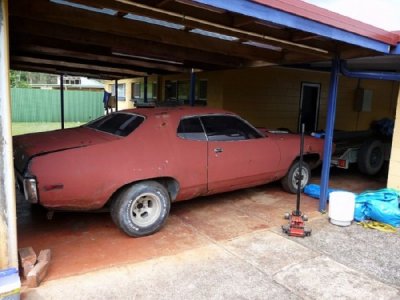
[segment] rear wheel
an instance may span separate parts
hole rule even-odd
[[[293,163],[288,172],[284,178],[282,178],[281,183],[284,190],[290,193],[296,193],[297,191],[298,182],[298,178],[300,175],[299,161],[295,161],[297,162]],[[311,171],[309,166],[308,163],[304,162],[302,163],[301,186],[301,190],[305,189],[304,188],[308,183],[310,179],[311,175]]]
[[[381,169],[384,163],[384,146],[382,142],[378,140],[368,140],[363,144],[359,150],[357,159],[358,169],[363,173],[369,175],[374,175],[378,173]]]
[[[164,186],[154,181],[147,181],[138,183],[122,190],[113,203],[111,209],[111,215],[113,220],[124,232],[130,236],[138,237],[152,234],[159,230],[164,225],[170,210],[170,202],[169,195]]]

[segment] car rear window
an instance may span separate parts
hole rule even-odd
[[[124,113],[115,113],[102,117],[91,122],[84,126],[86,127],[116,135],[125,137],[134,131],[143,121],[144,117],[139,115]]]

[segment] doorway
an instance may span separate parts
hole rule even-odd
[[[301,85],[301,89],[300,102],[298,124],[298,132],[300,132],[301,124],[304,123],[305,125],[305,132],[309,133],[317,130],[318,126],[319,111],[320,99],[320,91],[321,85],[318,83],[304,83],[304,81]]]

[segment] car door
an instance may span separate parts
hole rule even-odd
[[[234,115],[211,115],[200,117],[206,132],[208,141],[208,193],[210,194],[232,190],[261,184],[275,179],[277,169],[280,159],[280,153],[278,147],[274,141],[264,136],[253,127],[245,121]]]
[[[177,139],[173,141],[172,145],[174,150],[174,156],[177,158],[174,161],[176,173],[175,177],[178,179],[180,186],[180,190],[177,200],[188,199],[203,195],[207,193],[207,139],[199,118],[195,116],[181,118],[177,130]]]

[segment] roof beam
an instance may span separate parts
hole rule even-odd
[[[53,26],[50,23],[25,19],[17,17],[11,17],[9,22],[13,24],[11,38],[16,40],[12,40],[13,44],[23,43],[24,39],[19,37],[18,33],[28,35],[33,38],[37,37],[47,39],[50,44],[54,37],[65,43],[81,44],[82,47],[93,46],[107,48],[109,53],[115,52],[128,54],[129,55],[149,57],[168,60],[174,60],[184,63],[188,60],[194,64],[190,67],[197,67],[203,64],[221,68],[234,68],[242,66],[247,61],[242,58],[211,53],[195,49],[186,49],[182,47],[171,46],[156,42],[140,40],[121,36],[116,36],[110,33],[106,33],[83,29],[78,29],[63,25]]]
[[[55,67],[39,65],[32,65],[21,63],[12,63],[12,69],[15,70],[44,73],[51,74],[62,75],[60,74],[75,76],[81,76],[89,78],[105,79],[109,80],[126,78],[126,76],[122,75],[98,73],[87,73],[83,71],[76,71],[61,69]]]
[[[261,0],[246,1],[248,0],[232,0],[228,1],[220,0],[192,0],[195,2],[230,11],[236,13],[255,18],[294,29],[319,35],[327,38],[373,50],[383,53],[389,53],[390,49],[390,45],[386,43],[369,38],[347,31],[290,13],[271,7],[253,2]]]
[[[25,56],[21,56],[13,55],[12,58],[11,63],[27,64],[38,65],[42,65],[53,66],[61,68],[69,68],[78,70],[80,69],[84,70],[89,69],[100,72],[105,73],[124,74],[122,75],[130,76],[143,77],[149,74],[142,72],[133,71],[126,69],[111,67],[105,67],[97,66],[81,63],[70,62],[45,59],[34,57]]]
[[[82,29],[97,29],[95,31],[133,38],[138,38],[149,41],[161,41],[165,44],[212,52],[251,59],[256,59],[276,62],[280,61],[281,53],[246,45],[231,42],[188,32],[181,30],[171,29],[163,26],[155,25],[129,19],[122,19],[112,16],[106,15],[77,8],[44,2],[40,0],[33,1],[19,0],[16,6],[11,6],[10,14],[24,18],[50,22],[51,23],[72,26]],[[47,13],[51,10],[51,14]]]
[[[142,70],[145,68],[155,70],[177,73],[182,73],[189,72],[189,69],[185,68],[184,67],[145,61],[131,58],[116,57],[115,55],[102,55],[93,53],[89,53],[85,51],[70,50],[60,49],[55,47],[43,46],[28,44],[20,44],[12,49],[18,54],[25,54],[29,53],[34,54],[44,54],[54,56],[61,58],[77,58],[84,61],[90,61],[95,64],[99,62],[109,64],[131,66],[135,68],[141,68]]]
[[[216,23],[196,18],[189,15],[182,14],[155,8],[147,5],[126,0],[117,0],[113,1],[103,0],[70,0],[70,1],[90,6],[97,7],[107,8],[152,18],[182,25],[189,28],[197,28],[226,35],[234,36],[242,40],[250,40],[261,43],[264,43],[298,52],[305,53],[312,55],[318,55],[324,58],[331,58],[326,49],[319,49],[315,47],[289,41],[290,36],[287,34],[287,41],[285,38],[265,35],[265,31],[261,33],[246,31],[235,27],[241,27],[258,21],[253,18],[242,16],[236,16],[232,18],[230,24],[226,24]],[[192,5],[196,5],[194,1],[189,1]],[[279,31],[281,36],[283,31]]]

